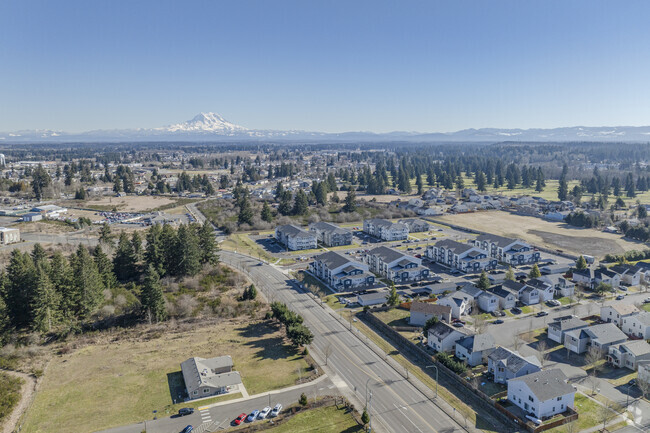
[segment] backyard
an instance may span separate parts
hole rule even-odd
[[[182,380],[179,363],[192,356],[211,357],[222,355],[232,355],[234,368],[241,373],[243,382],[250,394],[291,386],[309,366],[303,357],[284,340],[284,332],[272,324],[262,322],[220,321],[207,326],[198,324],[175,327],[168,325],[131,332],[128,336],[108,335],[102,340],[54,357],[50,363],[36,398],[23,427],[23,432],[88,432],[140,421],[151,416],[153,409],[161,415],[173,413],[178,409],[173,403],[171,392],[176,393]],[[219,397],[223,399],[238,397],[238,395]]]

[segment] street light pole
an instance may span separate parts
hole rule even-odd
[[[435,397],[433,398],[437,398],[438,394],[438,369],[436,365],[429,365],[424,368],[435,368],[436,374],[436,380]]]
[[[368,384],[372,378],[368,378],[365,385],[365,407],[367,410],[368,404]]]

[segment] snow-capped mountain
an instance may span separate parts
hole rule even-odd
[[[159,128],[169,132],[198,132],[221,133],[230,134],[230,133],[247,131],[247,128],[231,123],[218,114],[211,112],[204,113],[202,112],[190,120],[182,123],[171,125],[165,128]]]
[[[322,143],[327,142],[424,142],[475,142],[492,143],[508,141],[527,142],[595,142],[650,142],[650,126],[584,127],[565,127],[549,129],[505,129],[493,128],[469,129],[453,132],[437,132],[427,133],[396,131],[387,133],[355,132],[330,133],[294,130],[269,130],[249,129],[228,121],[216,113],[208,112],[199,114],[190,120],[184,122],[163,127],[147,129],[96,130],[74,134],[61,131],[43,130],[21,131],[0,133],[0,143],[73,142],[186,141],[208,142],[231,141],[253,141]]]

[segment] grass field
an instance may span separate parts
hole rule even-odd
[[[580,393],[576,393],[574,403],[575,409],[579,415],[578,421],[573,421],[576,423],[575,430],[577,432],[600,425],[603,426],[599,415],[601,406],[595,401]],[[546,431],[548,433],[566,433],[566,426],[560,426]]]
[[[225,240],[219,244],[221,249],[234,251],[256,257],[272,263],[275,263],[278,259],[269,253],[247,235],[248,234],[232,234]],[[281,259],[279,264],[286,265],[294,263],[294,260],[290,259]]]
[[[408,319],[410,316],[410,311],[400,308],[393,308],[387,311],[383,311],[374,313],[375,316],[383,322],[391,326],[409,326]]]
[[[566,224],[547,221],[539,218],[515,215],[507,212],[499,211],[437,216],[436,220],[498,235],[522,239],[534,244],[577,254],[587,254],[601,257],[608,253],[620,254],[628,250],[644,248],[644,244],[623,239],[620,235],[608,233],[592,229],[583,229],[571,227]]]
[[[285,423],[275,428],[268,430],[274,433],[304,433],[308,432],[329,433],[345,433],[362,432],[363,429],[344,408],[338,409],[334,406],[308,410],[297,414]]]
[[[21,388],[24,382],[22,378],[15,377],[0,371],[0,427],[2,426],[5,420],[11,413],[20,400],[21,394]]]
[[[182,382],[179,363],[192,356],[210,357],[227,354],[232,356],[235,369],[241,373],[242,379],[249,393],[253,394],[294,385],[299,376],[299,369],[306,370],[308,365],[302,356],[284,340],[282,332],[274,326],[263,323],[220,322],[211,326],[170,328],[168,324],[154,331],[140,333],[132,338],[109,340],[84,347],[52,359],[35,400],[25,421],[22,432],[88,432],[140,421],[152,417],[152,410],[157,410],[160,416],[176,412],[181,405],[173,405],[170,388],[177,390]]]

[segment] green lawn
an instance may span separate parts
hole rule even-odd
[[[232,234],[220,244],[220,248],[245,254],[262,259],[268,262],[275,263],[278,259],[267,251],[254,241],[246,234],[239,233],[241,234]],[[289,265],[296,261],[292,259],[280,259],[280,265]]]
[[[276,433],[303,433],[307,432],[330,433],[344,433],[362,432],[363,428],[354,419],[344,408],[338,409],[334,406],[321,408],[306,410],[295,415],[285,423],[277,427],[267,430]]]
[[[560,303],[562,305],[567,305],[571,303],[571,299],[568,297],[562,297],[557,299]]]
[[[641,308],[646,311],[649,312],[650,312],[650,303],[644,303],[646,304],[642,304]]]
[[[299,368],[305,376],[308,365],[303,356],[285,341],[284,332],[278,327],[255,321],[239,322],[224,321],[215,325],[189,329],[168,327],[164,330],[148,331],[144,327],[139,334],[127,339],[115,335],[115,340],[90,345],[53,358],[49,365],[33,404],[26,417],[22,432],[91,432],[153,418],[152,410],[157,410],[160,417],[176,413],[180,405],[173,405],[172,396],[177,397],[184,386],[179,364],[191,356],[211,357],[228,354],[232,356],[235,369],[240,372],[244,384],[251,395],[262,392],[294,385],[299,377]],[[237,398],[239,394],[219,398]],[[200,401],[197,406],[208,404]]]
[[[410,318],[410,311],[405,309],[399,308],[393,308],[387,311],[377,312],[373,314],[382,321],[390,326],[409,326],[408,321],[409,316]]]
[[[575,431],[577,432],[600,425],[602,426],[602,423],[600,419],[599,414],[601,407],[598,403],[591,399],[580,393],[576,393],[574,402],[575,408],[579,415],[578,420],[574,421],[576,425]],[[546,431],[546,433],[566,433],[566,426],[560,426]]]
[[[330,295],[333,292],[327,288],[325,284],[313,276],[304,271],[298,271],[293,274],[295,279],[305,286],[305,288],[312,292],[317,296],[322,297]]]
[[[24,382],[22,378],[15,377],[3,372],[0,372],[0,390],[3,390],[0,393],[0,426],[2,426],[5,418],[9,416],[20,400],[21,392],[20,394],[21,388]]]

